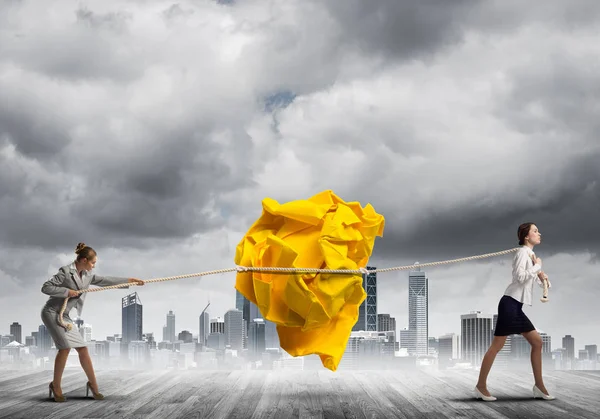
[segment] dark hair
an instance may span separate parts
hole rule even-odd
[[[521,224],[518,228],[518,232],[517,233],[519,241],[519,245],[524,245],[524,242],[525,238],[529,233],[531,226],[535,224],[531,222],[529,222]]]
[[[76,247],[75,252],[78,255],[76,260],[78,261],[85,258],[86,259],[90,260],[95,256],[97,255],[94,249],[80,242]]]

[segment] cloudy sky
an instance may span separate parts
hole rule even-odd
[[[27,336],[41,324],[39,313],[46,299],[39,287],[61,266],[73,260],[76,243],[83,241],[99,251],[96,273],[145,279],[233,267],[236,244],[261,212],[261,200],[267,196],[284,203],[330,189],[348,201],[370,203],[387,219],[383,238],[377,240],[370,265],[385,267],[456,258],[514,248],[518,224],[531,220],[539,226],[544,242],[536,249],[553,284],[549,304],[540,304],[541,289],[536,287],[533,306],[524,309],[538,329],[551,334],[553,349],[561,346],[562,335],[574,335],[577,349],[600,341],[599,313],[600,175],[600,118],[600,45],[597,40],[600,5],[595,1],[545,1],[543,5],[503,0],[489,1],[309,0],[54,2],[50,5],[14,0],[0,3],[0,334],[7,334],[12,321],[21,323]],[[460,330],[460,315],[476,309],[491,315],[511,278],[511,255],[426,270],[430,280],[430,337]],[[220,316],[235,305],[234,274],[159,283],[136,289],[144,305],[144,330],[160,338],[168,309],[177,312],[177,329],[198,332],[198,316],[210,297],[210,316]],[[120,300],[128,291],[115,290],[89,295],[83,315],[97,340],[121,331]],[[379,274],[378,312],[394,315],[400,329],[408,325],[407,271]]]

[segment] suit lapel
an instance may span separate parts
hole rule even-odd
[[[77,273],[76,268],[71,268],[70,271],[71,279],[75,285],[77,290],[81,290],[83,288],[83,284],[81,280],[79,278]]]

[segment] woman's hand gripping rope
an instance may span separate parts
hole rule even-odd
[[[540,300],[540,301],[544,303],[549,301],[548,294],[548,290],[549,286],[548,277],[542,270],[538,274],[538,278],[542,281],[543,289],[543,295]],[[535,257],[537,256],[533,255],[531,257],[534,264],[536,263],[540,263],[542,259]]]

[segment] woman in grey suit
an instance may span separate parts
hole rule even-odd
[[[66,400],[62,393],[61,386],[62,376],[70,350],[74,348],[78,352],[81,365],[87,376],[86,395],[91,390],[95,399],[101,399],[105,397],[99,391],[91,359],[86,344],[75,327],[68,331],[58,323],[58,317],[65,298],[70,297],[63,315],[64,324],[73,324],[68,313],[76,306],[79,317],[81,315],[86,293],[78,294],[77,290],[86,290],[90,285],[107,286],[133,282],[137,285],[144,285],[144,281],[134,278],[128,278],[100,276],[90,273],[97,261],[96,251],[83,243],[78,243],[75,252],[78,256],[74,262],[59,269],[58,273],[43,284],[41,291],[50,296],[41,311],[41,317],[58,350],[55,360],[53,381],[49,385],[49,397],[54,396],[54,400],[61,402]]]

